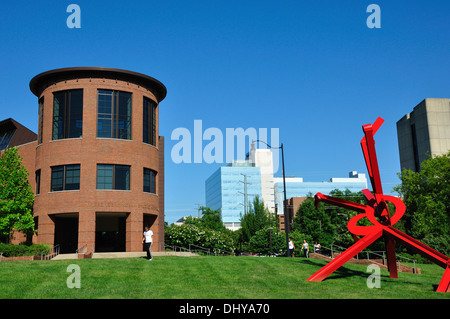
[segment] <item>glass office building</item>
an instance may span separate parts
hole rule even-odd
[[[222,215],[222,220],[225,226],[230,229],[236,229],[240,228],[240,217],[246,212],[256,196],[261,197],[261,177],[260,168],[255,166],[251,161],[235,161],[226,166],[218,168],[205,182],[206,198],[206,206],[214,210],[220,210]]]

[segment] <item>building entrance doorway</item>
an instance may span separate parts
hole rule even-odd
[[[109,213],[97,212],[96,215],[95,248],[95,252],[126,252],[126,219],[128,215],[127,213]]]
[[[56,214],[50,216],[53,221],[55,226],[54,239],[54,245],[60,245],[60,253],[75,253],[78,247],[78,224],[79,222],[78,213],[65,213],[63,214]]]

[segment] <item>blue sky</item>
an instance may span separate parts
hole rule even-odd
[[[426,97],[450,98],[450,37],[449,24],[450,2],[446,0],[424,1],[377,0],[305,1],[228,1],[205,0],[175,1],[35,1],[31,2],[3,1],[0,7],[0,50],[2,54],[0,80],[0,119],[12,117],[37,133],[37,99],[29,90],[29,81],[37,74],[52,69],[77,66],[96,66],[126,69],[150,75],[164,83],[169,91],[167,97],[160,105],[160,135],[165,135],[166,220],[170,223],[184,215],[197,214],[196,207],[205,203],[204,181],[222,164],[190,163],[175,164],[170,157],[171,148],[179,142],[170,138],[175,128],[184,127],[193,132],[195,120],[202,120],[203,130],[214,126],[225,134],[226,128],[279,128],[279,142],[284,144],[287,176],[303,177],[305,181],[323,181],[333,177],[346,177],[351,170],[367,173],[359,143],[363,135],[361,127],[380,116],[386,120],[375,137],[384,191],[388,193],[399,181],[396,173],[400,170],[396,129],[396,122]],[[371,29],[366,26],[367,6],[372,3],[379,4],[381,11],[381,29]],[[81,29],[68,29],[66,7],[73,2],[81,7]],[[203,147],[210,142],[203,141]]]

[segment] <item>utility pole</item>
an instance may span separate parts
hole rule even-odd
[[[244,208],[244,214],[247,214],[248,212],[248,200],[247,183],[247,175],[242,173],[240,174],[244,176]],[[242,195],[242,192],[238,192],[241,193]]]

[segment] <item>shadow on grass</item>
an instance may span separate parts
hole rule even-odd
[[[336,279],[354,277],[359,277],[366,278],[370,273],[366,271],[357,270],[346,267],[346,263],[340,267],[324,279],[324,281],[332,279]],[[317,267],[318,268],[309,275],[312,276],[316,272],[329,263],[319,259],[312,259],[300,258],[292,262],[299,263],[311,266]],[[381,274],[381,278],[390,279],[389,275]],[[358,265],[362,267],[364,265]]]

